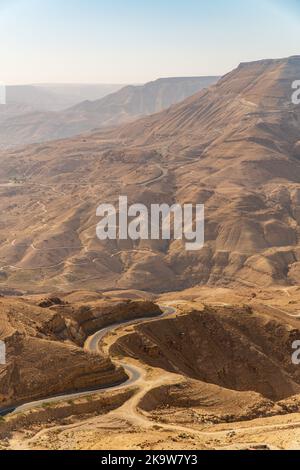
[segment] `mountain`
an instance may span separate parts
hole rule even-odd
[[[87,113],[87,117],[91,114],[99,115],[101,119],[109,125],[111,119],[114,124],[134,119],[141,116],[154,114],[164,110],[207,87],[217,82],[218,77],[185,77],[183,78],[165,78],[154,81],[141,86],[128,86],[123,88],[116,93],[97,101],[81,103],[69,111],[72,112],[77,111],[83,113]]]
[[[43,111],[42,105],[37,108],[40,112],[34,111],[13,116],[1,120],[0,135],[0,146],[4,147],[12,145],[39,142],[70,137],[96,128],[111,127],[134,120],[140,117],[161,111],[212,84],[217,81],[217,77],[188,77],[186,78],[174,78],[160,79],[142,86],[128,86],[99,100],[93,101],[84,101],[64,111],[56,112]],[[44,93],[53,93],[53,89],[45,88]],[[55,98],[59,100],[58,88],[55,88]],[[56,101],[52,99],[53,107]]]
[[[101,289],[112,288],[169,291],[205,284],[214,285],[281,286],[298,285],[300,281],[300,107],[292,103],[292,84],[300,75],[300,56],[290,58],[244,63],[209,88],[164,111],[111,130],[104,130],[66,140],[31,146],[0,154],[1,213],[5,215],[0,228],[1,287],[32,291],[49,289],[64,290],[80,288]],[[117,202],[120,195],[128,195],[129,203],[204,203],[206,212],[205,247],[197,252],[187,252],[182,241],[165,242],[98,241],[94,230],[99,220],[96,216],[96,209],[100,203]]]

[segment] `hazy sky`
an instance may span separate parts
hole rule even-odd
[[[0,0],[0,81],[8,84],[37,82],[126,83],[145,82],[159,77],[224,74],[243,61],[300,54],[300,0]]]

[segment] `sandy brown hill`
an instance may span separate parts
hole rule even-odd
[[[228,284],[240,283],[248,285],[300,284],[299,214],[300,190],[300,166],[299,157],[300,107],[292,104],[292,82],[300,77],[300,56],[287,59],[262,61],[242,64],[212,87],[167,110],[112,131],[104,131],[72,139],[24,148],[0,155],[1,209],[6,216],[0,228],[2,265],[0,272],[2,286],[28,290],[84,288],[101,289],[117,288],[164,291],[186,288],[198,284]],[[206,245],[200,252],[186,252],[182,242],[99,242],[95,236],[96,208],[100,202],[117,202],[119,195],[128,195],[129,202],[156,203],[204,203],[206,208]]]
[[[12,116],[7,113],[6,119],[1,122],[0,131],[0,146],[6,146],[51,140],[70,137],[96,128],[113,127],[131,121],[140,117],[152,114],[163,110],[174,104],[179,102],[217,81],[218,77],[188,77],[184,78],[172,78],[160,79],[142,86],[128,86],[95,101],[84,101],[79,103],[79,97],[77,97],[76,105],[60,112],[50,112],[52,108],[44,110],[46,105],[35,108],[40,112],[35,111]],[[54,88],[55,94],[50,87],[53,96],[53,107],[55,106],[55,102],[62,98]],[[66,95],[66,99],[70,100],[73,96]],[[41,88],[41,93],[48,93]]]

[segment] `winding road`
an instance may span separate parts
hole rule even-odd
[[[120,382],[116,383],[96,389],[89,390],[46,398],[21,405],[12,406],[8,408],[0,410],[0,416],[15,414],[39,407],[68,400],[85,397],[113,390],[118,390],[127,388],[135,384],[142,378],[143,370],[135,366],[119,361],[115,361],[115,365],[123,367],[128,378],[125,382],[121,383]],[[145,317],[115,324],[100,330],[88,338],[84,346],[84,350],[92,354],[100,354],[100,343],[106,335],[121,327],[127,326],[131,326],[142,323],[155,321],[176,313],[176,308],[165,306],[160,306],[163,312],[161,315],[154,317]]]
[[[138,183],[135,184],[138,186],[148,186],[158,182],[164,179],[168,174],[168,170],[167,168],[163,168],[161,165],[157,165],[158,170],[159,168],[160,173],[158,176],[154,177],[142,182]]]
[[[190,433],[195,437],[211,439],[222,438],[227,439],[233,432],[235,436],[240,436],[245,439],[248,434],[252,439],[253,433],[278,432],[289,430],[294,430],[300,426],[300,421],[269,424],[268,422],[255,425],[245,425],[239,426],[232,422],[232,426],[227,426],[223,429],[214,430],[213,428],[200,430],[190,426],[159,422],[154,422],[144,415],[138,409],[139,402],[149,390],[155,387],[155,382],[148,383],[145,374],[145,370],[134,365],[128,364],[126,362],[116,361],[116,365],[123,367],[129,379],[121,384],[115,384],[104,388],[50,398],[35,402],[30,403],[17,407],[13,410],[2,411],[2,414],[16,413],[34,408],[50,403],[62,401],[69,399],[88,396],[103,392],[120,389],[125,389],[135,384],[139,385],[139,391],[118,410],[113,412],[116,417],[124,418],[129,416],[133,423],[140,426],[146,430],[150,428],[155,424],[159,429],[163,430]],[[164,313],[156,317],[146,317],[121,323],[114,324],[97,332],[88,338],[85,344],[85,350],[91,353],[96,354],[100,353],[100,343],[107,334],[127,325],[129,326],[146,322],[152,322],[176,313],[176,308],[168,306],[160,306]],[[46,435],[50,429],[46,428],[41,430],[31,438],[27,440],[16,441],[14,449],[20,450],[31,449],[31,444],[44,435]],[[270,307],[273,313],[283,313],[289,317],[299,318],[274,307]],[[242,448],[247,448],[252,446],[253,442],[249,440],[249,444],[241,443]],[[51,428],[50,431],[61,430],[61,425]],[[74,427],[74,424],[62,427],[66,430]],[[269,306],[261,305],[262,309]],[[162,385],[159,379],[158,385]],[[221,444],[219,449],[222,450]]]

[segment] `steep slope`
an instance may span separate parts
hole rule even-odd
[[[29,147],[0,155],[1,209],[6,216],[0,227],[2,268],[0,272],[3,288],[41,289],[74,287],[105,288],[113,287],[165,291],[184,288],[199,284],[226,284],[242,283],[246,285],[300,284],[300,211],[300,164],[299,159],[300,107],[292,103],[292,84],[300,75],[300,56],[286,59],[270,60],[242,64],[215,85],[162,112],[110,131],[102,131],[68,140]],[[206,208],[205,248],[193,253],[186,251],[183,242],[132,242],[110,241],[102,244],[96,237],[95,228],[97,223],[96,208],[100,203],[117,202],[119,195],[128,195],[129,203],[204,203]]]
[[[116,126],[153,113],[161,111],[193,94],[217,81],[217,77],[188,77],[186,78],[173,78],[161,79],[142,86],[128,86],[99,100],[93,101],[85,101],[65,111],[55,112],[43,111],[43,106],[37,107],[41,112],[33,112],[9,117],[1,122],[0,131],[0,147],[18,144],[25,144],[35,142],[41,142],[74,136],[83,132],[98,128]],[[56,91],[53,95],[53,109],[60,95]]]

